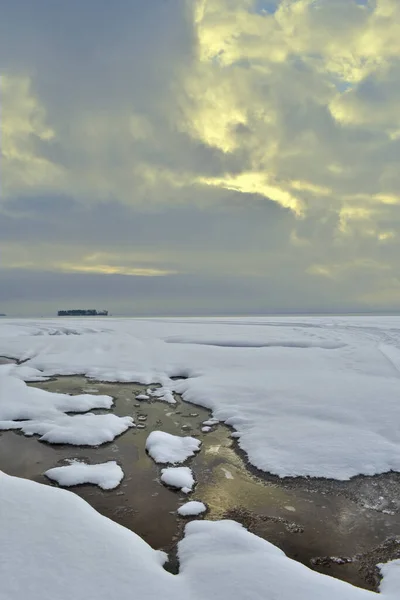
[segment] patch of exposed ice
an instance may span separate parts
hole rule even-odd
[[[231,472],[227,469],[223,467],[221,467],[221,469],[223,472],[226,479],[234,480],[234,477]]]

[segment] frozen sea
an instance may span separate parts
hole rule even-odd
[[[253,317],[201,319],[1,319],[0,324],[0,356],[18,359],[18,364],[0,365],[0,429],[14,429],[28,436],[37,435],[47,443],[97,446],[111,441],[135,424],[131,417],[86,412],[98,408],[106,411],[113,399],[96,395],[67,396],[28,387],[25,382],[52,376],[79,374],[95,380],[159,384],[156,397],[170,404],[176,392],[185,400],[210,409],[214,419],[229,425],[252,466],[280,477],[320,477],[345,481],[359,474],[372,475],[400,470],[400,317]],[[73,494],[1,474],[0,579],[8,583],[0,589],[0,598],[25,598],[27,588],[32,598],[129,597],[134,585],[140,598],[154,598],[161,593],[166,598],[240,598],[298,600],[372,598],[375,594],[313,572],[284,556],[281,551],[230,521],[189,523],[179,547],[180,573],[175,576],[163,571],[163,558],[135,535],[104,519]],[[400,599],[400,561],[393,561],[382,568],[381,597]],[[111,557],[103,548],[106,538],[119,548]],[[79,568],[76,556],[85,557],[91,568]],[[44,509],[48,517],[45,525],[41,522]]]

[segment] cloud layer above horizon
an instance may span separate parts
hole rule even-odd
[[[195,314],[228,312],[372,310],[396,309],[400,301],[399,227],[400,221],[400,3],[396,0],[128,0],[55,3],[49,0],[18,0],[0,7],[1,140],[0,259],[0,312],[41,313],[77,303],[104,303],[115,312]]]

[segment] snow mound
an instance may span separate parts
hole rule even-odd
[[[111,461],[104,463],[91,465],[83,463],[79,461],[71,461],[70,465],[63,466],[50,469],[44,473],[47,477],[62,486],[67,487],[83,484],[94,484],[105,490],[114,489],[119,485],[123,478],[124,474],[121,468],[116,461]]]
[[[146,450],[156,463],[166,463],[177,464],[183,462],[200,450],[201,442],[195,438],[188,436],[185,437],[177,436],[160,431],[152,431],[148,437],[146,443]]]
[[[400,585],[400,561],[394,561],[382,567],[381,595],[370,592],[312,571],[303,565],[287,558],[283,552],[271,544],[246,531],[240,524],[230,521],[192,521],[185,527],[185,536],[178,546],[180,572],[177,576],[167,572],[162,566],[166,559],[165,554],[154,550],[136,534],[102,516],[76,495],[68,491],[5,475],[0,472],[0,600],[86,600],[90,599],[103,600],[130,600],[134,597],[143,600],[231,600],[385,600],[398,600]]]
[[[162,469],[161,474],[161,481],[166,485],[175,488],[180,489],[184,493],[189,493],[193,488],[195,481],[191,469],[187,467],[171,467],[169,468]]]
[[[173,395],[173,391],[169,389],[164,387],[161,387],[151,392],[151,395],[161,401],[164,401],[170,404],[176,404],[176,401]]]
[[[207,509],[204,503],[197,501],[189,501],[183,505],[178,508],[178,514],[182,516],[196,516],[200,514],[205,512]]]
[[[107,396],[84,394],[74,396],[65,394],[55,393],[27,386],[23,381],[13,376],[2,376],[0,371],[0,420],[32,420],[39,419],[43,417],[57,417],[66,412],[85,412],[94,408],[103,408],[107,409],[111,408],[113,401],[111,397]]]
[[[341,581],[312,571],[300,563],[290,559],[277,547],[247,531],[238,523],[231,521],[202,521],[191,521],[185,528],[185,538],[179,543],[178,550],[180,573],[189,580],[196,599],[215,598],[219,600],[237,599],[260,600],[375,600],[399,600],[400,570],[398,565],[391,563],[385,566],[386,572],[381,589],[386,593],[378,594],[357,588]]]
[[[113,414],[96,414],[88,413],[83,415],[71,416],[64,415],[50,420],[40,420],[16,422],[12,421],[0,421],[0,429],[20,429],[26,436],[39,435],[41,441],[56,444],[66,444],[87,446],[91,446],[95,447],[114,440],[119,435],[123,433],[130,427],[135,426],[132,417],[119,417]]]
[[[44,377],[42,372],[35,368],[30,367],[23,365],[17,365],[10,363],[12,364],[0,365],[0,377],[7,375],[20,379],[24,381],[29,381],[33,382],[46,381],[49,377]]]
[[[203,426],[211,427],[218,424],[220,420],[213,418],[207,420],[202,423]]]
[[[21,379],[8,375],[4,375],[0,373],[0,430],[18,429],[28,436],[39,435],[41,440],[49,443],[96,446],[110,441],[134,425],[132,417],[118,417],[112,414],[93,414],[85,412],[94,408],[110,409],[114,401],[110,396],[85,394],[75,396],[50,392],[28,386]],[[73,413],[83,412],[87,414],[72,416],[64,413]]]

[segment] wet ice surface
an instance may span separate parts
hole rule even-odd
[[[249,467],[226,426],[214,424],[208,432],[202,432],[203,422],[211,417],[206,409],[182,402],[178,397],[176,406],[155,400],[137,402],[137,395],[145,392],[149,386],[93,382],[74,375],[32,385],[42,389],[71,394],[92,393],[112,396],[115,400],[114,413],[120,416],[132,415],[141,427],[129,430],[111,443],[98,448],[59,446],[41,443],[35,438],[27,438],[15,432],[0,433],[0,469],[10,474],[49,484],[43,473],[50,468],[67,464],[67,459],[75,458],[90,463],[117,461],[125,472],[125,478],[117,489],[105,492],[93,486],[84,485],[71,488],[100,512],[137,533],[156,549],[163,549],[173,554],[175,543],[182,533],[182,524],[176,513],[178,507],[189,500],[200,500],[208,506],[207,519],[232,518],[242,523],[253,532],[282,548],[286,554],[321,572],[341,578],[356,585],[375,589],[377,581],[374,565],[400,556],[400,475],[393,473],[372,477],[357,477],[348,482],[299,478],[282,480],[262,474]],[[188,495],[171,490],[160,484],[161,469],[145,452],[146,439],[152,430],[160,430],[176,435],[190,435],[202,440],[202,450],[184,464],[192,468],[197,484],[193,493]]]

